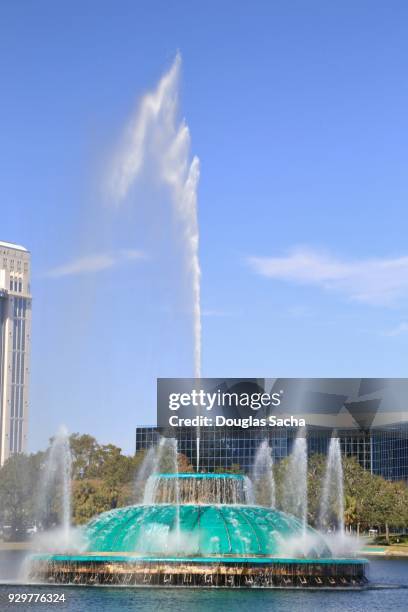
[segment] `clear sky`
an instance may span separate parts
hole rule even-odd
[[[135,108],[138,98],[154,87],[180,51],[182,58],[181,111],[191,129],[192,153],[200,157],[199,210],[203,321],[203,376],[406,376],[407,370],[408,320],[408,150],[408,6],[406,2],[350,1],[201,2],[53,1],[2,2],[0,9],[0,144],[0,239],[24,244],[32,251],[33,331],[30,430],[30,448],[39,449],[62,421],[73,431],[88,432],[133,451],[135,425],[155,422],[155,375],[191,376],[190,322],[184,309],[183,272],[177,266],[177,246],[172,247],[172,217],[144,200],[111,220],[100,190],[107,161]],[[104,270],[74,271],[77,259],[106,258]],[[70,265],[70,275],[49,274]],[[146,253],[146,257],[121,257],[134,251]]]

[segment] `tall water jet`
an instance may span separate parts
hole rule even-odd
[[[294,442],[286,472],[286,479],[283,504],[285,511],[293,514],[301,520],[305,532],[307,524],[307,443],[305,431],[300,430]]]
[[[185,267],[191,279],[191,292],[193,323],[194,353],[194,377],[201,378],[201,329],[200,280],[201,274],[199,258],[199,232],[197,206],[197,191],[199,179],[199,158],[190,154],[190,131],[185,121],[178,119],[179,85],[181,65],[181,57],[178,52],[169,71],[163,75],[154,91],[149,92],[143,96],[134,115],[129,123],[126,140],[115,158],[108,187],[111,196],[117,204],[126,198],[131,188],[141,177],[147,163],[152,166],[154,179],[160,186],[164,185],[168,189],[172,207],[181,226],[180,236],[183,244]]]
[[[131,188],[141,177],[144,169],[148,163],[152,165],[154,179],[160,186],[164,185],[169,192],[172,208],[181,226],[180,236],[183,246],[185,268],[190,280],[193,323],[194,361],[194,378],[199,379],[201,375],[201,273],[199,255],[198,201],[197,194],[200,170],[198,157],[190,155],[190,131],[185,121],[178,119],[179,85],[181,65],[181,56],[178,52],[171,67],[160,80],[155,90],[145,94],[129,124],[126,141],[116,156],[113,166],[108,187],[111,197],[118,203],[125,199]],[[197,426],[196,447],[196,468],[199,472],[200,458],[200,430]]]
[[[174,531],[176,536],[175,547],[177,551],[180,540],[180,482],[178,476],[179,472],[178,465],[178,446],[176,438],[169,438],[163,437],[160,441],[157,451],[155,463],[154,467],[155,471],[164,472],[174,474],[174,478],[164,482],[170,490],[165,490],[165,498],[173,497],[175,506],[175,518]],[[149,504],[154,503],[157,499],[157,488],[160,482],[156,474],[152,474],[149,479],[146,491],[144,503]]]
[[[252,472],[252,479],[254,491],[254,495],[256,503],[271,507],[275,507],[276,503],[275,494],[275,484],[273,470],[273,461],[271,449],[269,445],[268,440],[264,440],[258,448],[256,452]]]
[[[155,467],[157,454],[157,447],[151,446],[146,453],[140,466],[137,471],[134,483],[134,496],[136,502],[143,501],[145,493],[146,484],[150,475],[156,471]]]
[[[65,426],[62,426],[53,439],[49,452],[45,468],[41,492],[41,497],[40,504],[42,505],[40,517],[47,521],[49,518],[49,510],[51,505],[54,501],[55,497],[59,495],[61,500],[60,523],[62,530],[63,546],[68,546],[70,542],[71,522],[71,502],[72,492],[71,488],[72,472],[72,458],[69,440],[69,434]]]
[[[196,438],[196,471],[199,472],[200,468],[200,436],[199,434],[200,430],[198,425],[197,428],[197,434],[198,434]]]
[[[171,438],[169,442],[172,452],[171,456],[173,460],[173,466],[175,477],[174,481],[175,495],[175,501],[176,511],[175,522],[176,544],[176,550],[179,550],[181,545],[180,530],[180,486],[178,462],[178,444],[176,438]]]
[[[155,492],[155,488],[157,485],[157,480],[153,477],[159,470],[159,466],[165,445],[168,444],[168,439],[164,437],[161,437],[159,443],[156,447],[152,447],[151,452],[146,458],[146,463],[145,467],[147,476],[148,473],[147,481],[146,479],[143,496],[143,504],[148,505],[154,503]]]
[[[149,505],[155,502],[157,494],[156,490],[159,482],[156,476],[158,472],[165,472],[178,475],[178,446],[176,438],[161,437],[160,441],[157,447],[151,449],[151,453],[146,456],[146,462],[144,466],[142,465],[143,471],[150,474],[146,482],[143,499],[143,504]],[[175,487],[174,496],[176,505],[179,494],[179,482],[176,477],[169,485]]]
[[[343,478],[343,471],[341,455],[340,440],[336,437],[332,437],[330,442],[326,465],[326,469],[323,486],[319,519],[320,528],[326,531],[338,531],[342,537],[344,534],[344,501]]]

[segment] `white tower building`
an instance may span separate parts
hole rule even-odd
[[[30,279],[30,252],[25,248],[15,244],[0,241],[0,465],[3,465],[10,455],[26,451],[29,398],[29,366],[31,335],[31,302]]]

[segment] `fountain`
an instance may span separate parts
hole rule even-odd
[[[339,437],[331,437],[327,459],[319,519],[319,526],[323,531],[332,532],[338,532],[340,537],[344,536],[344,502],[343,479],[343,472]]]
[[[179,84],[181,72],[181,56],[178,52],[171,66],[161,78],[154,89],[146,93],[139,102],[126,131],[126,135],[121,146],[114,156],[106,187],[110,198],[118,206],[129,197],[133,186],[139,182],[148,167],[148,180],[153,181],[155,186],[164,189],[178,225],[177,239],[181,242],[185,272],[189,280],[192,321],[194,364],[194,378],[199,379],[201,375],[201,351],[202,339],[201,310],[201,269],[199,256],[198,187],[200,175],[200,161],[196,155],[192,156],[190,150],[191,140],[189,128],[184,119],[180,120],[178,114],[179,92]],[[199,471],[200,461],[200,426],[196,427],[196,470]]]
[[[41,493],[40,495],[38,512],[40,521],[47,524],[50,520],[50,508],[55,501],[55,497],[59,495],[61,508],[60,513],[60,527],[62,531],[62,540],[65,547],[69,546],[71,531],[71,482],[72,460],[69,442],[69,435],[65,426],[61,426],[54,438],[53,438],[46,463],[42,484],[40,488]]]
[[[137,480],[141,478],[141,474],[154,474],[160,471],[168,471],[174,473],[178,473],[178,463],[177,440],[174,438],[161,437],[158,447],[149,449],[148,453],[137,476]],[[149,475],[146,480],[144,489],[143,502],[146,505],[153,503],[157,481]],[[151,467],[149,472],[146,470]]]
[[[302,522],[304,534],[306,532],[307,526],[307,443],[304,431],[300,430],[295,440],[286,471],[286,483],[283,502],[283,506],[285,511],[298,517]]]
[[[264,440],[258,448],[256,453],[252,473],[252,479],[254,490],[254,495],[257,502],[274,508],[276,504],[275,493],[275,486],[273,470],[273,460],[270,446],[267,440]]]
[[[155,467],[156,464],[157,450],[153,445],[148,450],[143,460],[141,465],[136,474],[134,485],[134,498],[135,502],[143,501],[146,488],[146,483],[149,475],[157,470]]]
[[[271,507],[271,496],[264,505],[254,504],[251,482],[241,474],[193,473],[177,473],[177,445],[173,439],[162,439],[155,452],[147,456],[151,466],[169,465],[170,473],[154,473],[147,479],[143,503],[110,510],[95,517],[83,529],[82,535],[85,545],[80,552],[33,555],[29,566],[30,580],[48,583],[91,585],[303,588],[361,588],[366,584],[365,571],[366,561],[350,555],[337,558],[324,536],[304,522],[304,503],[298,517]],[[260,475],[271,465],[270,449],[265,443],[257,454],[253,473]],[[304,448],[298,437],[293,456],[303,460]]]

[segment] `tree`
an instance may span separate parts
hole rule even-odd
[[[74,483],[73,490],[73,522],[76,524],[82,524],[87,522],[94,516],[102,512],[131,503],[131,491],[126,487],[115,488],[107,486],[103,480],[79,480]]]
[[[0,471],[0,515],[2,525],[9,528],[8,538],[18,540],[25,539],[27,527],[32,526],[36,519],[36,503],[38,491],[38,473],[40,472],[43,459],[43,453],[39,453],[29,456],[20,454],[11,456],[2,467]]]
[[[95,478],[99,477],[101,468],[103,463],[103,453],[101,453],[101,448],[94,437],[87,434],[82,435],[75,433],[71,435],[69,440],[73,463],[73,480],[82,479]]]
[[[355,497],[350,495],[345,494],[345,501],[344,518],[345,526],[350,528],[356,523],[357,515],[357,501]]]

